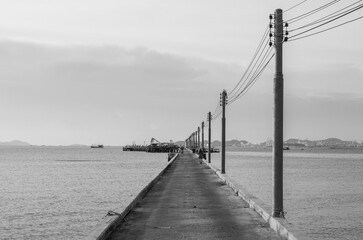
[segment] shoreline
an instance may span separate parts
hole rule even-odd
[[[345,153],[356,154],[363,154],[363,147],[356,147],[358,148],[350,147],[299,147],[289,146],[290,150],[284,150],[284,153],[294,152],[295,153],[299,152],[304,153],[304,152],[309,153],[317,153],[336,154],[341,154]],[[246,147],[232,147],[228,146],[230,147],[226,147],[226,152],[272,152],[272,147],[262,147],[258,146]]]

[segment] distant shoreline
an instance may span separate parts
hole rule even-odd
[[[309,147],[299,147],[289,146],[290,150],[285,150],[284,153],[294,152],[319,153],[363,153],[363,147],[327,147],[323,146]],[[235,147],[227,146],[226,149],[227,152],[272,152],[272,147],[253,146],[249,147]]]
[[[284,154],[295,153],[316,153],[337,154],[363,154],[363,147],[326,147],[322,146],[314,147],[298,147],[290,146],[288,150],[284,150]],[[230,146],[226,146],[226,152],[271,152],[272,154],[272,147],[253,146],[243,147]],[[38,145],[16,146],[8,146],[0,145],[0,148],[65,148],[63,149],[70,148],[88,148],[91,150],[90,146],[84,145]],[[118,148],[122,149],[122,146],[105,146],[105,148],[114,148],[112,149]],[[220,145],[213,148],[220,148]],[[214,153],[212,154],[218,155],[218,153]]]

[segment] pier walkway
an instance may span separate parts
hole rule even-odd
[[[204,164],[200,164],[198,159],[191,153],[185,153],[180,155],[151,190],[147,194],[143,200],[131,211],[122,223],[113,233],[109,238],[113,240],[120,239],[174,239],[254,239],[280,239],[276,232],[269,228],[263,220],[258,214],[248,207],[248,204],[239,197],[228,187],[224,183],[209,167]]]

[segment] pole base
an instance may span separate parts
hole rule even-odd
[[[275,211],[272,213],[272,217],[277,218],[281,218],[285,219],[286,212],[282,210],[280,211]]]

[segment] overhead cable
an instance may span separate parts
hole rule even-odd
[[[310,34],[297,38],[292,38],[294,39],[289,40],[289,42],[294,41],[305,38],[315,35],[320,33],[325,32],[332,29],[336,28],[349,23],[354,22],[363,18],[363,16],[359,16],[361,17],[358,17],[354,19],[347,21],[337,25],[320,31]]]
[[[237,89],[239,85],[242,81],[250,68],[254,61],[260,51],[263,44],[267,38],[268,34],[269,26],[267,26],[265,31],[257,48],[246,70],[242,76],[239,81],[236,85],[228,94],[229,95],[233,94],[233,92]]]
[[[272,59],[275,55],[275,53],[273,53],[264,64],[262,68],[253,76],[245,87],[234,99],[230,100],[230,104],[236,101],[245,94],[249,91],[249,90],[255,83],[261,75]]]
[[[348,6],[341,9],[323,17],[312,22],[297,28],[289,30],[290,33],[307,27],[320,23],[324,21],[328,20],[345,13],[349,11],[350,10],[355,9],[353,8],[349,9],[345,11],[342,10],[344,10],[355,5],[360,2],[362,2],[362,0],[360,0],[348,5]]]
[[[356,7],[352,10],[330,20],[309,29],[302,32],[296,34],[290,37],[290,39],[294,39],[293,38],[301,35],[306,33],[323,26],[327,24],[337,20],[341,18],[358,10],[362,8],[363,6],[363,4],[360,5]],[[353,21],[360,19],[360,17],[359,17]],[[349,22],[348,20],[347,24]],[[323,32],[325,31],[320,31]],[[344,25],[343,23],[342,25]]]
[[[311,15],[319,12],[326,8],[327,8],[339,2],[341,0],[334,0],[317,8],[305,13],[298,16],[290,19],[285,22],[289,22],[290,24],[301,20]]]
[[[252,61],[253,65],[251,69],[251,65],[249,65],[242,77],[237,86],[239,85],[237,91],[232,94],[228,94],[230,95],[230,99],[239,94],[240,91],[243,87],[252,73],[258,65],[262,60],[260,60],[263,55],[267,53],[266,46],[268,50],[270,48],[267,40],[265,43],[263,49],[259,52],[259,56],[257,57],[256,61]],[[241,84],[241,82],[244,78],[244,80]]]
[[[299,6],[309,0],[305,0],[291,7],[284,11],[284,13],[285,13]]]

